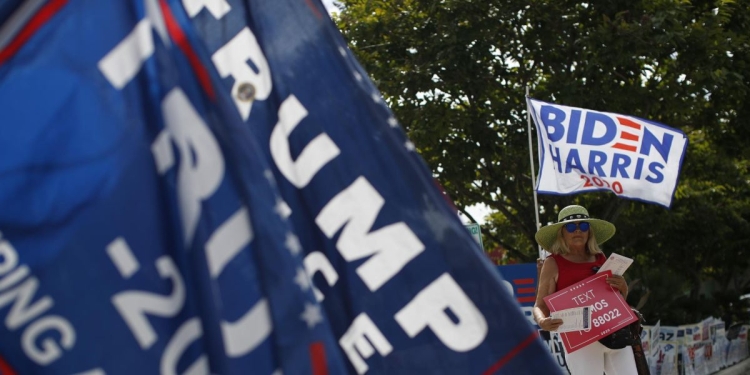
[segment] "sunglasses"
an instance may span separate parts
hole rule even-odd
[[[590,228],[590,223],[588,222],[581,222],[579,223],[568,223],[564,225],[564,227],[568,233],[573,233],[577,229],[579,229],[583,232],[587,232]]]

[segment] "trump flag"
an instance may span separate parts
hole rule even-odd
[[[631,116],[559,105],[527,98],[529,111],[537,127],[540,165],[536,191],[545,194],[569,194],[603,190],[612,192],[618,196],[658,204],[669,208],[678,182],[679,173],[688,143],[686,135],[681,131],[659,123]]]
[[[552,374],[561,373],[494,269],[435,186],[428,169],[318,1],[306,0],[9,0],[0,6],[0,374],[261,374]]]

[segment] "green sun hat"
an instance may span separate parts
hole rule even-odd
[[[586,222],[590,223],[590,230],[594,232],[598,244],[600,245],[610,239],[614,235],[616,230],[614,225],[606,220],[596,219],[590,217],[586,208],[578,205],[571,205],[562,209],[558,215],[558,222],[543,227],[538,230],[535,236],[536,241],[546,250],[549,250],[554,243],[561,227],[567,223],[582,222]]]

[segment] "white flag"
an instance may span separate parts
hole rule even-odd
[[[685,133],[659,123],[631,116],[559,105],[528,98],[528,106],[538,130],[540,169],[537,184],[537,192],[549,194],[567,194],[603,190],[609,190],[619,196],[662,205],[668,208],[671,204],[688,141]]]

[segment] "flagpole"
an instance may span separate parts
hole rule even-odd
[[[531,170],[531,177],[533,190],[534,206],[535,210],[536,230],[540,229],[539,207],[538,203],[536,183],[536,176],[534,164],[532,134],[531,121],[532,123],[531,114],[531,109],[528,104],[529,94],[529,89],[527,85],[526,90],[527,116],[528,137],[529,145],[530,164]],[[544,259],[546,253],[541,246],[538,246],[539,258]]]

